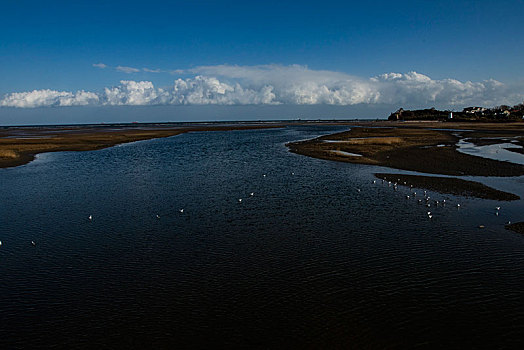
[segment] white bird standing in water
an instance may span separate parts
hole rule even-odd
[[[184,213],[184,209],[183,208],[179,210],[180,213]]]
[[[242,198],[238,199],[238,202],[241,203],[242,202]]]
[[[251,191],[250,196],[254,196],[254,192],[252,192]]]
[[[91,220],[92,220],[92,215],[89,215],[88,219]]]
[[[31,245],[34,247],[36,247],[36,243],[33,241],[31,241]]]

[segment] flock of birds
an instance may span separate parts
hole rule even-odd
[[[412,199],[417,199],[418,204],[423,204],[430,209],[432,202],[435,207],[441,206],[445,206],[447,204],[446,199],[430,201],[431,197],[428,195],[426,190],[423,190],[423,195],[419,194],[413,189],[413,185],[409,185],[404,181],[402,185],[409,186],[411,190],[410,194],[406,195],[405,197],[407,200]],[[392,187],[397,192],[399,183],[397,183],[401,181],[398,177],[397,182],[388,181],[385,177],[381,180],[382,184],[387,184],[388,187]],[[429,209],[426,213],[428,218],[432,220],[434,212],[433,214]],[[495,208],[495,215],[499,217],[500,205]],[[90,214],[87,219],[91,222],[93,220],[93,216],[94,215]],[[31,239],[31,245],[36,248],[36,242]],[[254,192],[250,192],[248,197],[252,197],[256,194]],[[461,208],[461,204],[457,202],[456,206],[459,210]],[[243,202],[243,198],[239,198],[237,202],[241,203]],[[182,215],[184,212],[184,208],[178,210]],[[485,228],[485,225],[479,225],[478,228]],[[161,218],[159,214],[156,214],[156,218],[159,219]],[[373,180],[372,183],[376,184],[378,180]],[[357,188],[357,192],[361,192],[361,188]],[[511,221],[507,221],[507,225],[511,224]],[[268,174],[263,174],[264,179]],[[293,171],[290,175],[296,175]],[[2,246],[2,242],[0,239],[0,247]],[[422,198],[418,198],[417,196],[422,196]]]
[[[439,200],[435,200],[431,201],[431,198],[428,194],[426,190],[423,190],[423,194],[418,193],[419,197],[422,195],[422,198],[417,197],[417,192],[413,189],[413,185],[409,184],[409,186],[405,180],[402,185],[408,186],[411,190],[410,194],[408,194],[404,197],[408,200],[411,199],[417,199],[417,203],[425,205],[428,208],[430,208],[432,204],[436,207],[440,206],[444,206],[447,204],[446,199]],[[393,182],[388,180],[385,176],[383,179],[381,179],[382,184],[386,184],[391,187],[397,192],[400,179],[401,178],[397,178],[398,182]],[[434,214],[429,209],[426,213],[428,219],[432,219]],[[495,208],[495,215],[499,217],[500,205]],[[456,206],[459,210],[461,208],[461,204],[457,202]],[[478,228],[485,228],[485,225],[479,225]],[[377,180],[373,180],[372,184],[376,184]],[[511,224],[511,221],[506,222],[507,225]],[[359,192],[361,191],[358,187],[357,190]]]

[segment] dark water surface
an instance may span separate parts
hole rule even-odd
[[[447,205],[428,208],[404,197],[410,189],[394,190],[379,181],[373,185],[373,172],[389,169],[325,161],[288,153],[284,143],[343,130],[339,127],[312,126],[265,130],[191,133],[169,138],[128,144],[93,152],[66,152],[40,155],[35,162],[14,169],[0,169],[0,348],[188,348],[242,347],[247,348],[457,348],[520,348],[524,338],[524,236],[503,229],[505,221],[524,221],[523,200],[509,203],[430,194],[433,199],[447,199]],[[524,189],[523,178],[507,180],[502,186]],[[503,207],[495,217],[495,206]],[[429,209],[435,217],[426,217]]]

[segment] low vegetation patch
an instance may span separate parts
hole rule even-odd
[[[4,150],[1,150],[0,148],[0,158],[9,159],[15,159],[19,157],[19,155],[16,151],[8,149]]]

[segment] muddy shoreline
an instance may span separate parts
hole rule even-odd
[[[258,124],[254,123],[246,125],[237,124],[204,126],[200,125],[190,126],[121,126],[117,127],[111,126],[42,127],[11,127],[0,130],[0,168],[14,167],[29,163],[35,158],[36,154],[49,152],[72,151],[89,151],[102,149],[125,143],[173,136],[188,132],[203,131],[221,131],[275,128],[286,126],[282,124]]]
[[[502,201],[510,201],[520,199],[520,197],[514,194],[497,190],[478,182],[465,180],[449,177],[428,176],[382,173],[374,173],[378,179],[395,183],[399,186],[414,188],[421,188],[440,193],[469,197]]]
[[[524,222],[518,222],[516,223],[508,224],[504,227],[507,229],[513,231],[517,233],[524,234]]]
[[[491,176],[500,177],[524,175],[524,165],[478,157],[458,152],[456,144],[462,138],[473,138],[480,143],[482,139],[496,137],[519,138],[520,143],[524,134],[524,123],[512,123],[507,125],[478,123],[461,124],[445,123],[438,124],[432,123],[393,123],[377,122],[373,127],[365,126],[352,128],[348,131],[324,136],[310,140],[288,143],[290,151],[302,155],[329,160],[354,163],[384,166],[397,169],[427,173],[457,176]]]

